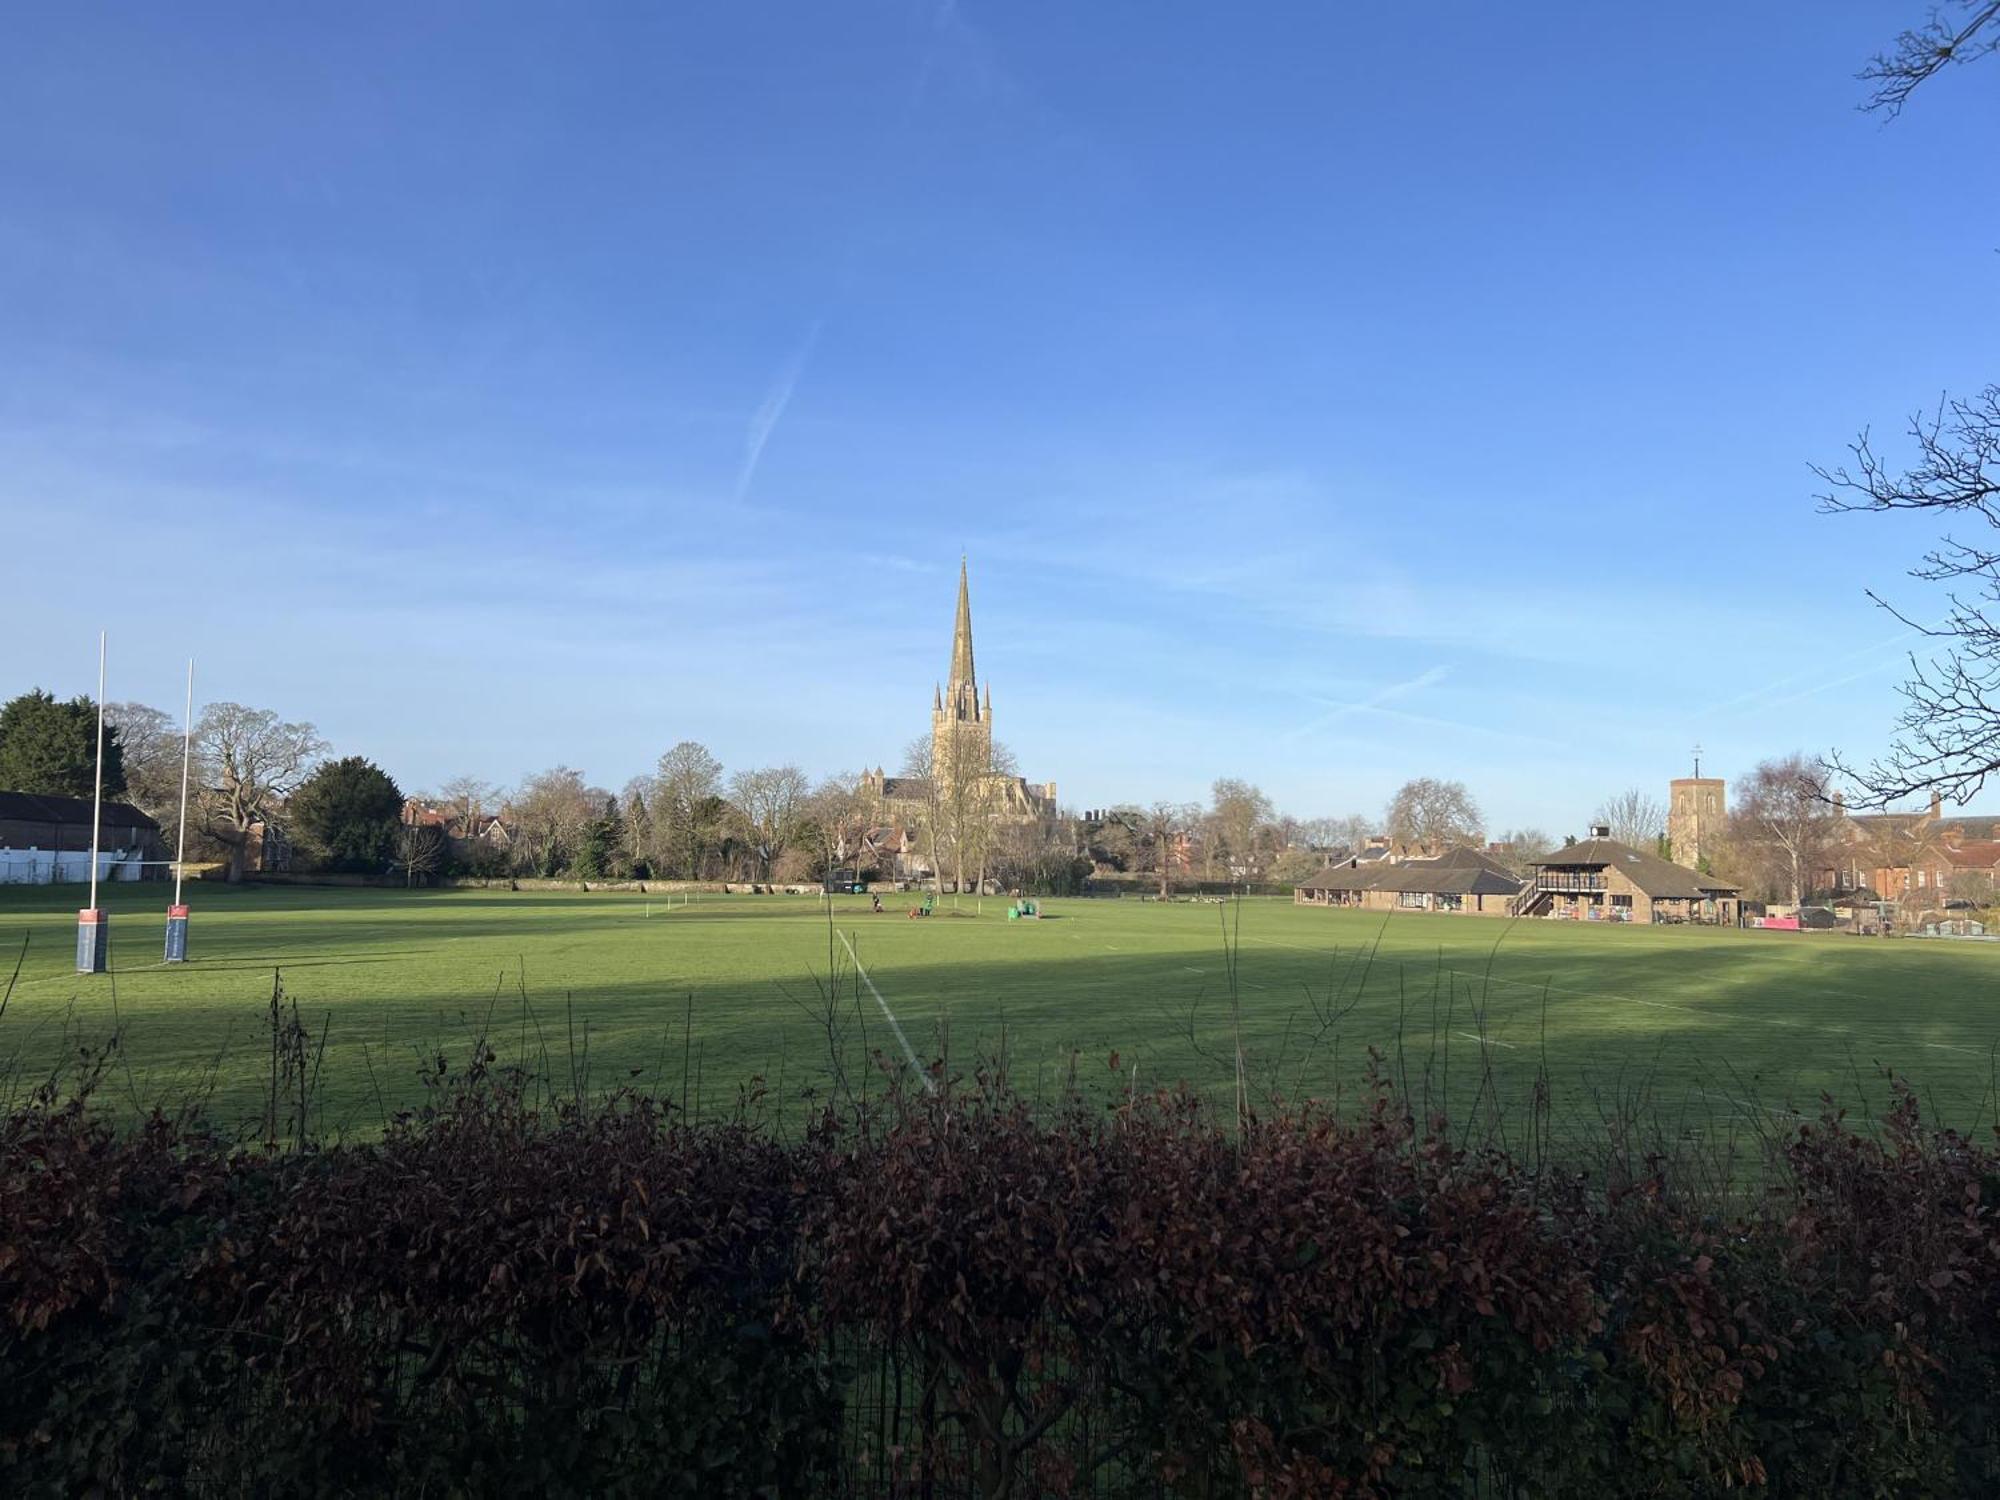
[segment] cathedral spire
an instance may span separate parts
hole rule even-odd
[[[960,578],[952,653],[950,685],[955,689],[976,684],[971,629],[967,568],[965,559],[962,555]]]

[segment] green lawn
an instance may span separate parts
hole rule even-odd
[[[1005,922],[1005,901],[986,900],[984,915],[914,921],[839,897],[832,914],[918,1052],[931,1055],[946,1015],[955,1064],[1006,1039],[1015,1081],[1028,1092],[1054,1090],[1073,1050],[1088,1088],[1130,1085],[1186,1079],[1224,1098],[1233,1084],[1228,923],[1252,1091],[1351,1095],[1370,1045],[1462,1110],[1480,1084],[1482,1057],[1502,1098],[1518,1105],[1545,1057],[1562,1120],[1586,1119],[1604,1099],[1650,1086],[1661,1109],[1709,1127],[1814,1102],[1821,1090],[1879,1101],[1878,1064],[1915,1079],[1938,1114],[1964,1127],[1989,1118],[1993,1047],[2000,1039],[2000,948],[1980,944],[1348,914],[1255,899],[1229,906],[1050,900],[1044,922]],[[314,1029],[327,1028],[323,1097],[327,1127],[371,1132],[387,1107],[421,1098],[420,1062],[440,1050],[459,1061],[483,1028],[504,1057],[543,1055],[565,1084],[585,1054],[592,1088],[633,1080],[673,1094],[698,1070],[704,1114],[728,1108],[738,1084],[758,1073],[789,1110],[830,1079],[826,1030],[815,1014],[829,968],[829,921],[813,897],[699,898],[682,908],[634,893],[418,892],[301,888],[195,889],[190,964],[159,965],[164,891],[155,885],[111,888],[113,977],[73,974],[75,889],[0,888],[0,981],[27,935],[26,963],[0,1027],[0,1061],[15,1088],[58,1067],[75,1044],[123,1028],[124,1059],[108,1097],[126,1104],[183,1093],[213,1069],[216,1113],[240,1121],[259,1111],[269,1055],[264,1020],[274,968]],[[900,1056],[881,1005],[854,985],[836,941],[849,1067],[865,1047]]]

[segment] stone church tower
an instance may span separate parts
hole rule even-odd
[[[1670,855],[1675,864],[1697,869],[1704,859],[1713,855],[1726,828],[1726,788],[1723,778],[1702,778],[1697,757],[1694,776],[1671,781],[1668,832]]]
[[[934,689],[932,754],[933,774],[944,784],[959,774],[984,776],[992,767],[991,689],[982,705],[975,670],[966,562],[962,559],[949,679],[942,690]]]

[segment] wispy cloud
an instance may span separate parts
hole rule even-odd
[[[1370,713],[1386,709],[1389,704],[1435,685],[1449,675],[1449,667],[1438,664],[1409,679],[1388,685],[1360,699],[1341,701],[1315,697],[1310,700],[1323,705],[1325,711],[1281,736],[1287,741],[1299,739],[1352,715]]]
[[[770,390],[751,418],[746,434],[745,452],[735,487],[735,497],[739,502],[746,497],[765,449],[783,416],[808,365],[820,334],[823,320],[815,318],[801,344],[781,368]]]
[[[1820,681],[1829,659],[1821,656],[1802,669],[1775,678],[1726,699],[1708,705],[1697,712],[1703,718],[1791,704],[1892,668],[1905,657],[1907,644],[1921,637],[1924,632],[1911,627],[1840,658],[1851,669]],[[1854,663],[1869,663],[1854,670]]]

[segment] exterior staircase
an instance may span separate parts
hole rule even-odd
[[[1551,901],[1551,892],[1541,887],[1537,877],[1530,875],[1519,894],[1510,901],[1507,912],[1510,917],[1525,917],[1537,915]]]

